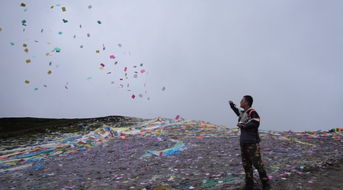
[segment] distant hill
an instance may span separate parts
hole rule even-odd
[[[129,122],[137,119],[129,117],[121,116],[106,116],[108,117],[88,118],[76,118],[68,119],[40,118],[26,117],[0,118],[0,138],[16,137],[17,136],[28,135],[37,133],[41,133],[57,131],[66,132],[72,132],[79,129],[78,125],[84,125],[98,121],[100,121],[103,123],[115,123],[119,122],[122,123],[126,121]]]

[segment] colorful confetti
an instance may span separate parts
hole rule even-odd
[[[61,50],[61,49],[57,47],[56,48],[55,47],[53,51],[57,52],[58,54]]]
[[[23,26],[27,26],[27,21],[26,20],[22,20],[21,23]]]
[[[119,67],[119,72],[122,68],[125,74],[120,79],[122,82],[127,81],[125,84],[120,84],[121,87],[128,91],[133,91],[136,89],[130,89],[135,86],[130,80],[135,79],[136,82],[138,78],[141,78],[140,74],[147,73],[146,68],[143,67],[143,63],[131,64],[133,65],[128,64],[120,68]],[[115,64],[115,66],[119,64],[117,53],[120,54],[119,52],[115,52],[107,54],[110,60],[113,60],[113,65],[104,61],[104,60],[99,61],[100,63],[100,69],[105,70],[104,74],[115,74],[115,71],[110,72]],[[61,52],[61,48],[55,46],[59,45],[54,46],[56,47],[49,47],[53,50],[43,53],[47,56],[55,56],[56,54]],[[144,94],[144,90],[136,93],[131,92],[130,96],[134,99],[138,97],[143,98],[141,97],[148,98],[146,89]],[[50,5],[50,9],[57,8],[59,13],[68,11],[65,5],[58,4]],[[22,43],[23,51],[29,53],[33,51],[30,42],[25,42],[27,43]],[[98,55],[103,54],[108,47],[105,46],[103,41],[102,47],[96,47],[95,50]],[[26,64],[33,63],[38,63],[33,55],[29,55],[26,60],[24,59]],[[23,18],[19,20],[23,26],[31,26],[31,20]],[[69,23],[69,20],[74,21],[67,16],[63,16],[59,18],[65,23]],[[65,32],[56,30],[58,31],[54,31],[55,36],[60,35],[64,35],[65,38]],[[52,75],[54,68],[50,68],[45,71],[48,75]],[[43,33],[44,30],[49,31],[51,30],[49,28],[39,29],[35,32]],[[126,50],[123,52],[122,50],[123,55],[131,56],[131,52]],[[98,24],[104,24],[100,19],[93,20],[93,24],[95,22]],[[123,47],[123,44],[116,42],[115,46],[119,47],[118,49]],[[22,8],[28,7],[27,4],[18,2]],[[75,44],[77,47],[84,48],[84,44]],[[90,33],[84,32],[80,35],[86,34],[89,39],[90,37]],[[76,38],[76,31],[71,35],[75,40]],[[63,85],[65,89],[69,89],[68,83]],[[112,79],[111,84],[115,84],[113,83],[120,78],[116,78],[117,79]],[[52,61],[47,61],[48,65],[52,67]],[[79,23],[75,26],[79,25],[79,28],[85,28]],[[92,5],[87,5],[88,9],[92,9]],[[83,76],[89,80],[93,78],[91,77]],[[9,43],[13,46],[17,45],[13,42]],[[27,27],[22,27],[24,32]],[[39,44],[39,41],[35,40],[33,41]],[[30,83],[30,81],[26,80],[26,84]],[[55,64],[57,69],[60,66]],[[4,29],[0,27],[0,32]],[[45,42],[50,45],[53,43]],[[39,89],[43,87],[42,83]],[[29,49],[28,44],[30,44],[30,48]],[[44,84],[44,87],[48,86]],[[135,69],[128,69],[133,68]]]

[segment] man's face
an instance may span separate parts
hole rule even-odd
[[[240,107],[244,109],[246,108],[248,104],[247,103],[247,102],[244,97],[243,97],[240,102]]]

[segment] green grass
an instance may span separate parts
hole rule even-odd
[[[100,123],[110,123],[112,124],[132,120],[132,118],[125,117],[121,116],[107,116],[109,117],[91,118],[86,118],[78,119],[80,118],[70,119],[63,119],[41,118],[33,118],[29,117],[23,118],[0,118],[0,139],[3,139],[17,137],[30,136],[34,134],[44,133],[59,132],[75,132],[81,130],[82,126],[86,126],[92,128],[96,128],[100,126]],[[96,124],[98,121],[99,125]]]

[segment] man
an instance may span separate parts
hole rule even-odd
[[[257,169],[264,189],[270,189],[269,179],[268,178],[262,162],[260,150],[260,144],[259,146],[260,139],[258,129],[260,123],[260,119],[258,114],[255,110],[251,108],[253,102],[253,98],[249,95],[245,95],[240,102],[240,106],[244,110],[239,110],[234,103],[230,99],[229,103],[231,108],[239,117],[237,126],[239,127],[241,131],[240,140],[242,163],[245,173],[245,185],[244,189],[253,189],[254,184],[253,179],[253,171],[252,164]]]

